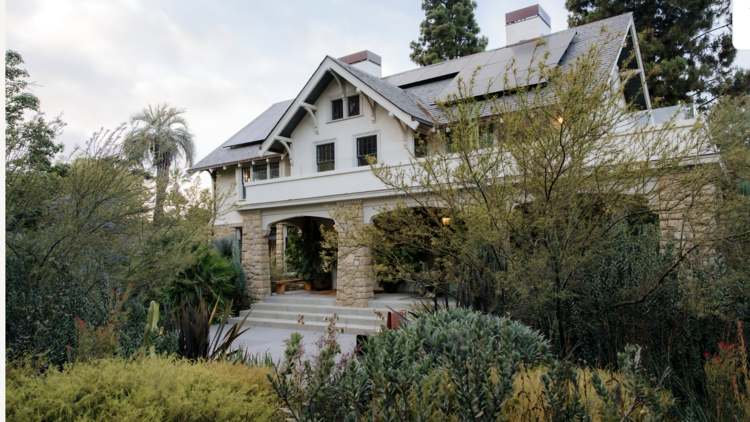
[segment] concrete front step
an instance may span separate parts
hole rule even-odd
[[[270,303],[262,302],[251,305],[251,310],[243,310],[238,313],[243,316],[249,312],[265,311],[288,312],[293,312],[297,314],[323,314],[332,315],[336,313],[340,315],[348,315],[366,317],[376,317],[373,312],[374,308],[362,308],[338,307],[331,305],[310,305],[296,304]],[[382,313],[387,312],[387,308],[376,309]]]
[[[253,310],[248,318],[261,319],[287,320],[296,323],[299,319],[300,315],[304,315],[304,323],[316,322],[327,323],[326,318],[331,318],[334,312],[326,313],[294,312],[269,311],[263,310]],[[366,316],[335,313],[339,316],[337,325],[355,325],[370,326],[374,329],[385,323],[385,319],[379,319],[373,314]]]
[[[304,331],[325,332],[328,326],[328,322],[306,322],[302,325],[297,324],[295,319],[294,321],[279,319],[252,318],[248,317],[245,321],[245,326],[275,328]],[[373,331],[373,325],[366,325],[344,324],[340,319],[336,326],[339,329],[344,328],[344,334],[351,334],[353,335],[369,333]],[[228,324],[241,323],[244,318],[237,317],[229,319]]]

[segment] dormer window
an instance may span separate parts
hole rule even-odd
[[[332,104],[332,109],[331,120],[338,120],[343,118],[344,117],[343,112],[344,111],[343,106],[343,100],[341,99],[336,99],[338,100],[334,100],[330,103]]]
[[[348,111],[349,111],[348,115],[349,117],[356,116],[360,115],[360,98],[358,94],[357,96],[353,96],[348,98]]]

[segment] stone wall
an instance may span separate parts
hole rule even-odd
[[[354,245],[344,237],[345,232],[360,229],[364,223],[363,209],[361,202],[349,201],[338,205],[343,209],[341,220],[337,222],[336,229],[339,233],[338,261],[337,266],[337,306],[366,307],[369,300],[374,298],[374,287],[375,283],[371,255],[369,249]]]
[[[219,238],[227,236],[236,234],[236,228],[238,228],[241,226],[235,224],[235,225],[213,225],[212,236],[214,238]]]
[[[260,301],[263,297],[271,295],[268,242],[269,230],[262,230],[260,210],[240,211],[243,218],[242,261],[248,280],[249,291],[254,295],[254,301]]]
[[[715,190],[712,186],[702,182],[695,183],[687,178],[691,173],[686,172],[667,175],[660,179],[660,185],[657,196],[652,202],[652,210],[659,215],[661,235],[661,250],[665,250],[670,242],[674,244],[676,254],[696,246],[700,254],[705,255],[711,252],[710,240],[716,223],[713,213],[713,205],[715,201]]]

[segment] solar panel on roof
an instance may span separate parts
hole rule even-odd
[[[545,37],[547,44],[536,49],[534,40],[502,49],[495,52],[489,52],[484,54],[491,54],[483,68],[479,70],[474,80],[473,95],[481,95],[501,92],[510,88],[522,86],[530,86],[543,82],[538,75],[533,73],[529,76],[529,69],[538,67],[539,61],[544,60],[546,66],[557,66],[559,62],[576,33],[575,31],[568,31],[563,33],[553,34]],[[444,99],[453,94],[458,94],[459,90],[458,83],[460,77],[467,84],[474,71],[479,60],[473,60],[464,66],[450,84],[445,87],[438,97]],[[544,57],[546,51],[549,51],[548,57]]]
[[[265,140],[286,111],[293,100],[289,100],[274,104],[252,121],[226,142],[221,146],[227,148],[258,141]]]

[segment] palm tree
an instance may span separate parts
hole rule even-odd
[[[181,115],[186,111],[175,107],[170,107],[166,104],[159,104],[154,107],[150,105],[129,118],[133,126],[124,142],[124,146],[129,156],[137,162],[142,167],[149,164],[156,169],[156,196],[154,214],[154,223],[158,223],[164,213],[163,205],[169,180],[169,171],[172,166],[178,164],[183,157],[188,166],[193,164],[195,153],[194,135],[190,133],[187,122]]]

